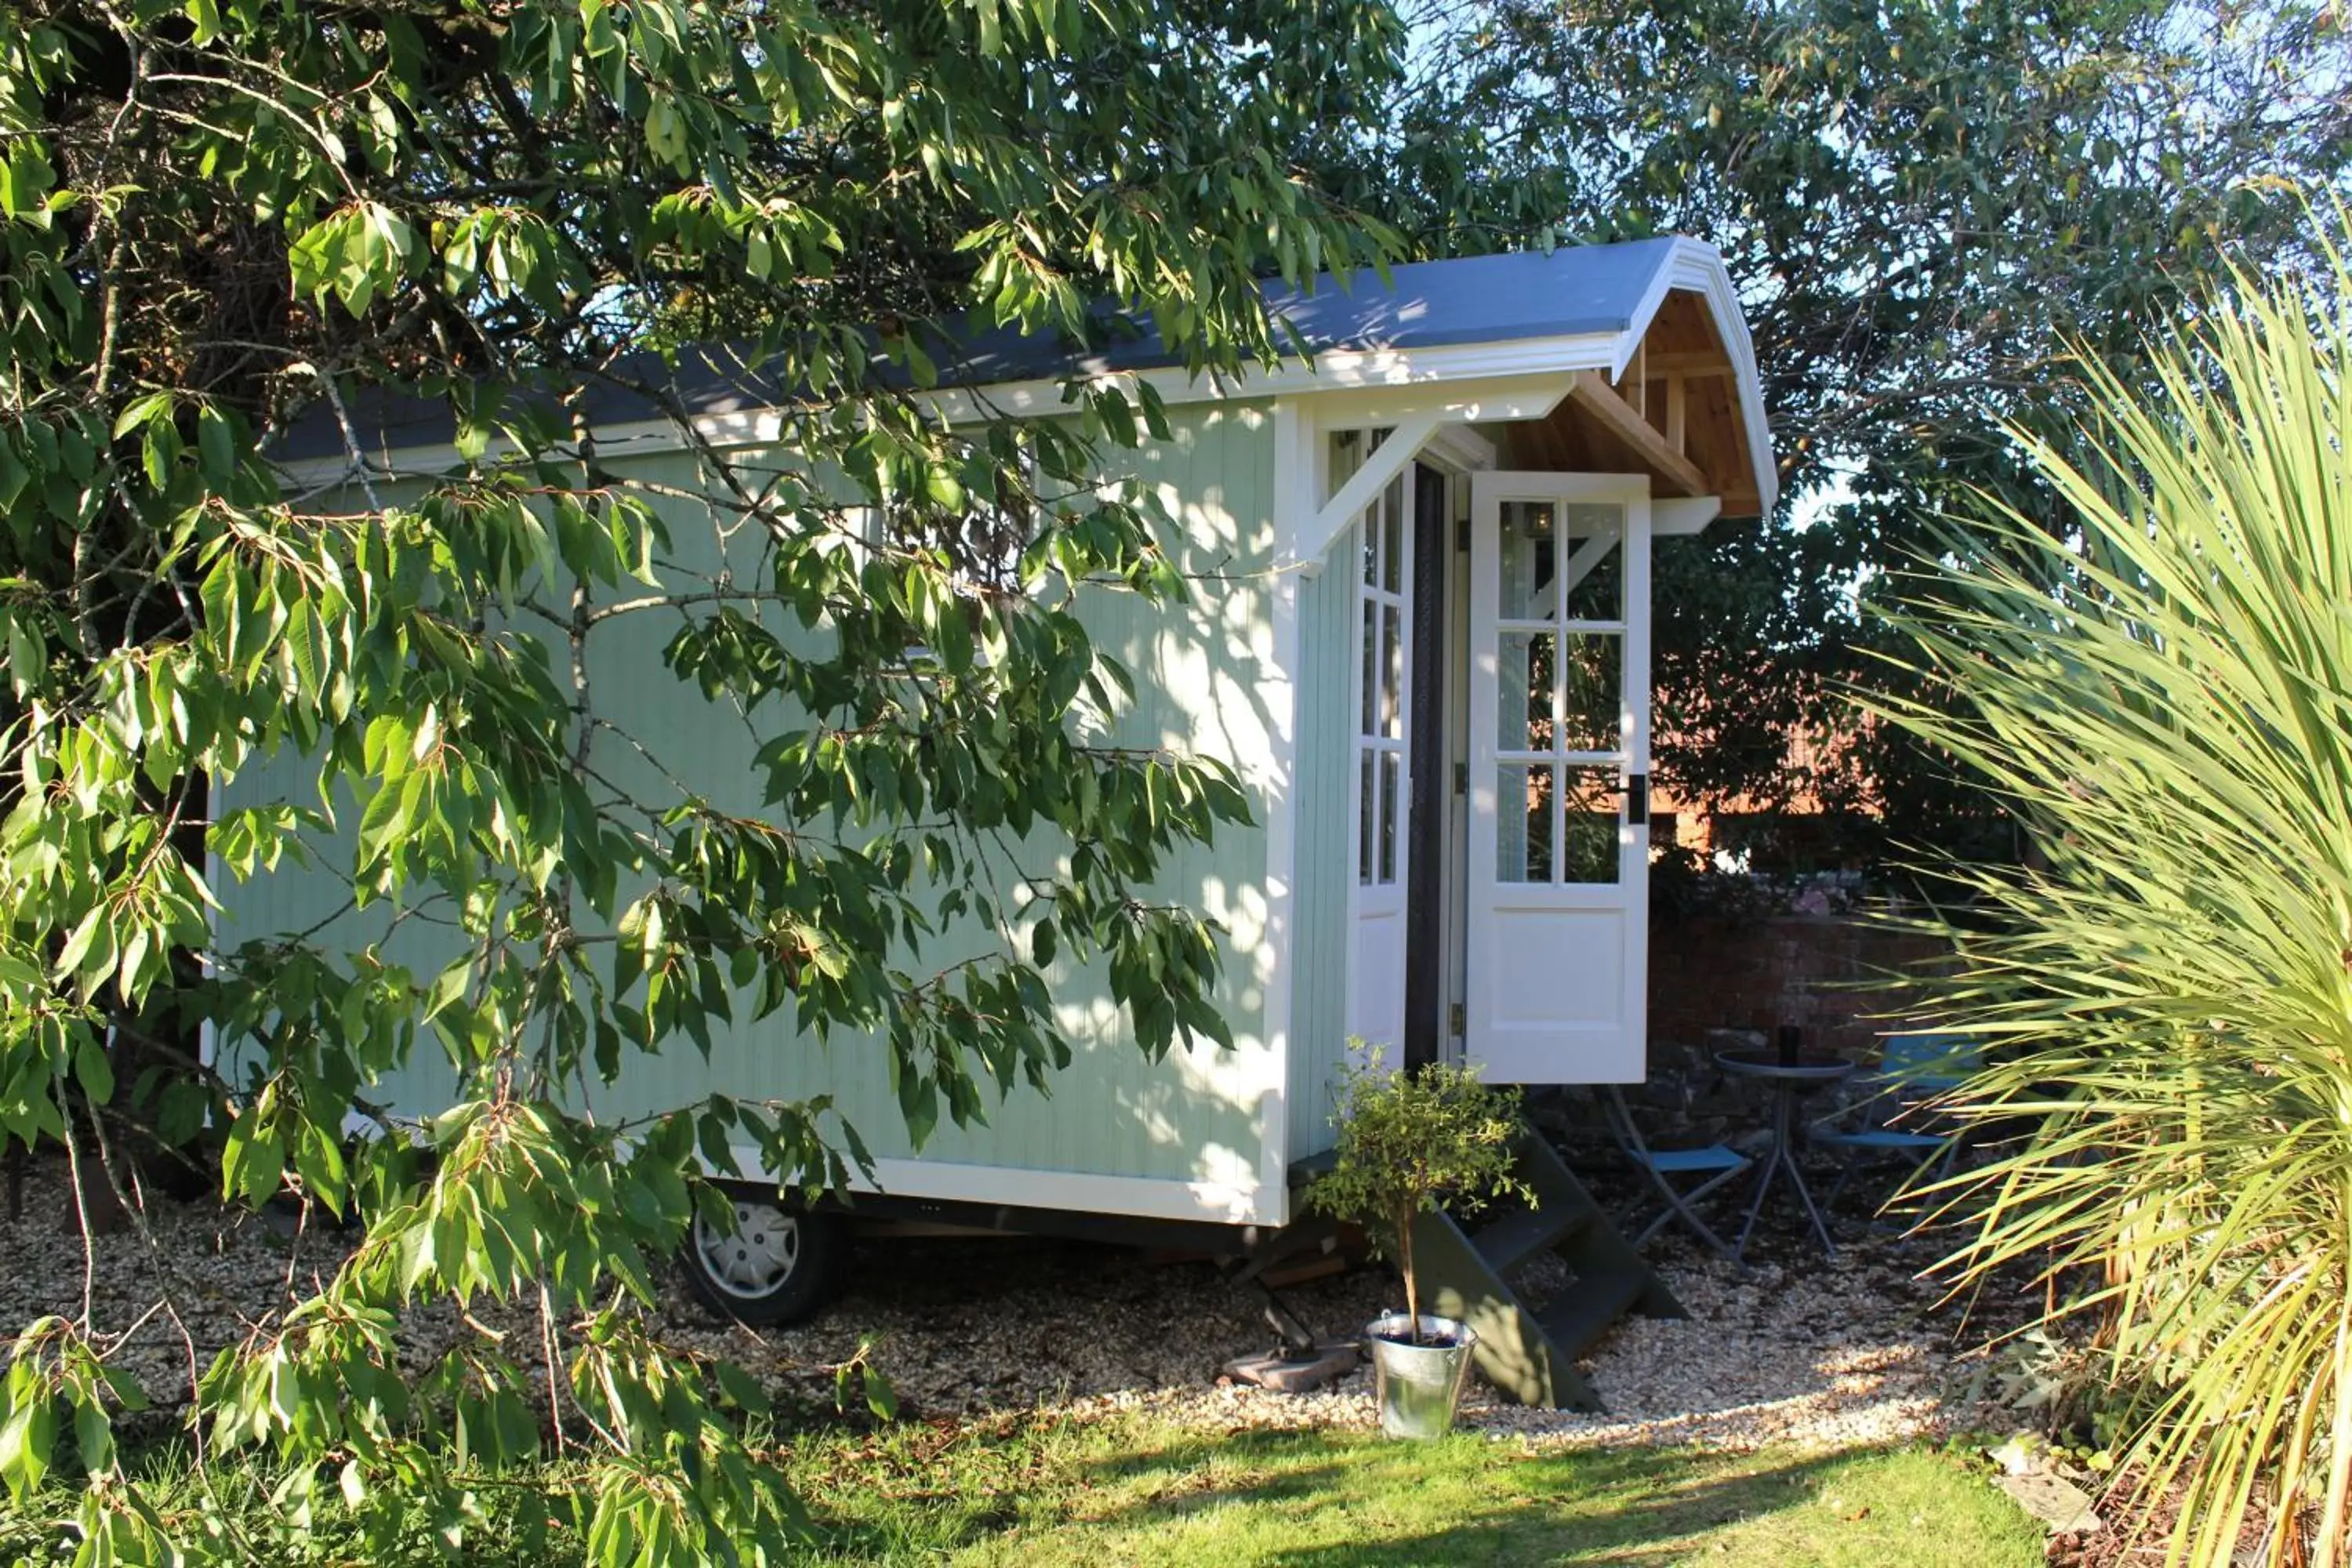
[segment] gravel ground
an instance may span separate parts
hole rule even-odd
[[[678,1289],[664,1326],[677,1341],[726,1353],[782,1386],[830,1401],[830,1370],[870,1335],[907,1410],[939,1415],[1044,1406],[1082,1412],[1138,1405],[1216,1427],[1371,1425],[1370,1373],[1360,1372],[1326,1393],[1295,1397],[1215,1384],[1219,1363],[1272,1344],[1253,1297],[1226,1284],[1210,1264],[1118,1248],[1021,1238],[877,1238],[858,1244],[849,1289],[809,1325],[760,1334],[713,1325]],[[1994,1414],[1962,1405],[1971,1335],[1912,1276],[1929,1254],[1892,1236],[1864,1237],[1828,1264],[1800,1237],[1766,1225],[1745,1270],[1660,1238],[1655,1254],[1688,1318],[1626,1321],[1593,1348],[1582,1366],[1611,1408],[1606,1415],[1524,1410],[1475,1384],[1465,1402],[1464,1425],[1549,1445],[1667,1442],[1737,1449],[1780,1442],[1814,1449],[1848,1448],[1995,1423]],[[262,1218],[225,1216],[208,1205],[157,1205],[149,1216],[156,1251],[133,1230],[103,1237],[85,1257],[62,1167],[36,1166],[27,1176],[23,1218],[0,1222],[0,1326],[81,1310],[87,1275],[94,1321],[106,1333],[131,1332],[111,1354],[166,1405],[184,1398],[191,1367],[244,1335],[296,1279],[332,1266],[340,1246],[331,1235],[289,1238]],[[1341,1338],[1401,1294],[1383,1271],[1368,1268],[1286,1289],[1284,1300],[1318,1331]],[[428,1352],[462,1330],[448,1312],[419,1313],[403,1326],[404,1344]],[[182,1278],[180,1319],[146,1312],[157,1294],[158,1256]]]

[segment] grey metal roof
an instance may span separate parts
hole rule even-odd
[[[1395,267],[1386,281],[1368,268],[1343,279],[1324,273],[1307,290],[1272,283],[1264,290],[1267,309],[1311,352],[1425,348],[1627,331],[1675,254],[1676,240],[1667,238],[1430,261]],[[1106,315],[1093,342],[1003,329],[961,337],[950,328],[944,339],[928,343],[944,384],[968,387],[1145,370],[1181,363],[1148,321]],[[770,406],[783,399],[785,390],[719,349],[683,355],[673,368],[646,354],[619,367],[619,382],[667,383],[690,414],[719,414]],[[357,397],[352,411],[362,439],[385,451],[446,442],[454,426],[440,402],[373,392]],[[329,457],[343,449],[340,434],[322,408],[289,429],[271,455],[287,461]],[[597,425],[655,418],[659,405],[619,385],[592,392],[585,413]]]
[[[1659,272],[1670,264],[1675,241],[1670,238],[1430,261],[1395,267],[1386,283],[1368,268],[1342,279],[1323,273],[1307,291],[1276,283],[1263,290],[1267,310],[1313,351],[1421,348],[1628,331]],[[1081,350],[1037,335],[992,334],[970,344],[950,378],[966,386],[1168,366],[1178,360],[1147,325],[1140,334]]]

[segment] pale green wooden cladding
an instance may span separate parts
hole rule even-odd
[[[1292,1004],[1287,1088],[1288,1152],[1293,1160],[1329,1149],[1336,1141],[1334,1089],[1345,1052],[1350,892],[1356,882],[1357,826],[1349,811],[1354,730],[1350,719],[1361,524],[1342,531],[1325,557],[1324,569],[1302,583],[1299,590],[1295,864]]]
[[[1045,1094],[1017,1087],[982,1126],[939,1125],[919,1157],[959,1164],[1155,1179],[1248,1192],[1261,1184],[1269,1119],[1281,1117],[1286,1069],[1266,1037],[1267,809],[1276,721],[1266,694],[1282,689],[1274,664],[1274,417],[1265,403],[1223,402],[1171,408],[1171,437],[1105,456],[1105,472],[1156,485],[1179,524],[1165,542],[1182,571],[1202,574],[1188,603],[1157,605],[1113,590],[1088,591],[1084,613],[1100,645],[1133,672],[1138,697],[1114,738],[1126,744],[1168,744],[1233,763],[1252,795],[1256,820],[1172,857],[1156,890],[1223,924],[1224,979],[1217,1000],[1235,1037],[1232,1053],[1204,1044],[1151,1063],[1137,1047],[1100,974],[1061,964],[1051,976],[1076,1058]],[[788,1012],[716,1029],[709,1062],[686,1037],[629,1058],[619,1084],[588,1091],[600,1116],[621,1117],[695,1101],[714,1091],[747,1098],[802,1098],[829,1092],[878,1157],[913,1156],[877,1046],[841,1035],[825,1046],[795,1031]],[[717,804],[752,814],[761,808],[752,757],[763,738],[793,723],[764,709],[750,721],[679,684],[660,659],[678,611],[618,616],[591,640],[590,680],[596,708],[617,716],[667,767]],[[223,942],[310,925],[341,901],[332,878],[289,868],[224,892]],[[1322,896],[1300,902],[1313,972],[1300,1024],[1336,1029],[1343,937]],[[436,1047],[424,1044],[414,1065],[380,1091],[400,1113],[428,1113],[447,1104],[456,1088]],[[706,571],[720,548],[709,517],[688,501],[661,502],[682,572]],[[228,805],[287,797],[299,768],[289,764],[248,773],[230,789]],[[599,769],[653,794],[649,764],[607,737],[594,753]],[[623,470],[693,487],[693,460],[677,455],[622,459]],[[1307,800],[1301,845],[1344,831],[1344,810]],[[419,966],[439,966],[430,929],[404,933],[391,955]],[[364,940],[383,927],[374,916],[331,927],[328,940]],[[1300,779],[1344,803],[1344,782],[1319,764]],[[929,945],[908,969],[922,973],[957,955],[952,942]],[[1328,638],[1345,695],[1344,643],[1327,626]]]

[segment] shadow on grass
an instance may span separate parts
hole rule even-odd
[[[1393,1443],[1361,1433],[1181,1430],[1150,1423],[1058,1421],[885,1425],[863,1431],[802,1435],[788,1468],[814,1524],[814,1538],[784,1556],[785,1563],[903,1568],[948,1563],[1044,1568],[1473,1568],[1544,1563],[1585,1568],[1653,1568],[1701,1560],[1756,1568],[2003,1568],[2041,1563],[2040,1536],[1995,1490],[1944,1457],[1909,1447],[1812,1458],[1650,1447],[1538,1452],[1466,1433],[1435,1444]],[[331,1521],[308,1539],[287,1543],[287,1564],[373,1561],[405,1568],[446,1561],[421,1515],[375,1552]],[[548,1568],[580,1560],[578,1537],[562,1529],[534,1542],[499,1506],[466,1539],[465,1563]],[[11,1514],[0,1505],[0,1562],[47,1555],[55,1532]],[[197,1505],[183,1455],[168,1448],[141,1458],[183,1507]],[[259,1479],[233,1471],[232,1511],[253,1511]],[[70,1497],[53,1488],[54,1510],[69,1511]]]
[[[1885,1450],[1817,1458],[1739,1458],[1685,1449],[1602,1449],[1538,1454],[1464,1436],[1431,1447],[1316,1434],[1241,1433],[1228,1436],[1178,1439],[1087,1467],[1086,1487],[1117,1506],[1079,1510],[1074,1521],[1090,1532],[1150,1534],[1153,1561],[1324,1568],[1388,1565],[1568,1563],[1603,1568],[1661,1568],[1722,1547],[1707,1538],[1734,1526],[1757,1562],[1978,1563],[1964,1532],[1924,1556],[1916,1550],[1911,1491],[1890,1492],[1879,1519],[1869,1506],[1823,1507],[1824,1500]],[[1923,1476],[1957,1489],[1971,1484],[1959,1475],[1924,1471],[1907,1480],[1924,1497]],[[1197,1529],[1190,1546],[1178,1536]]]

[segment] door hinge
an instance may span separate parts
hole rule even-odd
[[[1470,548],[1470,522],[1467,517],[1456,520],[1454,548],[1459,552],[1467,552]]]
[[[1458,795],[1466,795],[1467,784],[1467,770],[1466,763],[1455,763],[1453,766],[1454,793]]]
[[[1645,826],[1650,820],[1649,780],[1645,773],[1629,773],[1626,784],[1627,804],[1626,818],[1629,826]]]
[[[1466,1035],[1465,1004],[1456,1002],[1450,1005],[1448,1019],[1449,1037],[1461,1038]]]

